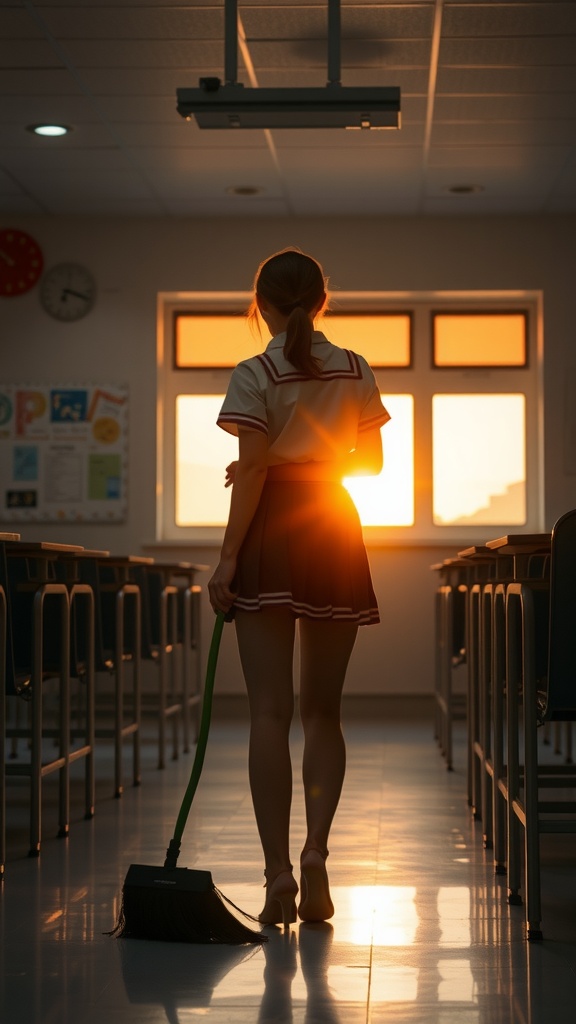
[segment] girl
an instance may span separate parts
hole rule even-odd
[[[289,922],[326,920],[334,914],[326,869],[329,832],[340,797],[345,771],[345,749],[340,720],[341,693],[358,626],[379,622],[379,617],[357,511],[341,481],[344,476],[378,474],[382,466],[381,426],[389,419],[368,364],[359,354],[333,346],[313,325],[327,304],[324,271],[314,258],[289,248],[263,261],[256,275],[250,319],[261,316],[273,337],[263,354],[237,364],[217,424],[239,437],[239,460],[227,468],[226,486],[233,484],[230,512],[218,566],[208,586],[213,609],[228,612],[233,606],[240,657],[250,706],[249,778],[256,819],[265,859],[266,901],[258,920],[268,925]],[[300,861],[300,903],[289,854],[289,831],[292,785],[289,733],[294,707],[292,669],[296,619],[300,637],[300,712],[304,734],[303,774],[307,835]]]

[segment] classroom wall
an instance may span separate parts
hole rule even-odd
[[[91,315],[75,324],[61,324],[48,317],[40,308],[37,289],[22,297],[0,301],[0,377],[3,382],[93,382],[128,383],[130,394],[129,516],[125,524],[109,525],[53,524],[23,528],[27,539],[67,540],[120,553],[142,553],[155,538],[156,295],[159,291],[249,289],[257,263],[272,251],[293,244],[311,252],[324,264],[334,290],[382,290],[539,289],[544,295],[545,368],[544,389],[546,529],[576,501],[576,353],[573,320],[573,298],[576,281],[576,216],[525,217],[506,217],[265,220],[166,220],[82,218],[11,218],[10,226],[26,229],[41,243],[47,266],[70,259],[88,265],[97,279],[98,301]],[[433,686],[433,577],[428,566],[455,551],[448,536],[444,546],[406,546],[370,548],[370,558],[383,621],[380,626],[361,629],[349,672],[348,693],[359,696],[392,695],[431,695]],[[220,694],[243,693],[232,628],[225,633],[218,680]],[[218,550],[186,548],[171,551],[175,556],[215,564]],[[211,611],[206,604],[202,621],[206,651],[211,627]]]

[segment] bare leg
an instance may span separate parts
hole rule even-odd
[[[299,622],[301,650],[300,712],[304,733],[303,775],[307,825],[307,837],[304,850],[315,849],[326,855],[329,831],[338,805],[345,773],[346,755],[340,720],[341,698],[347,668],[358,630],[355,624],[301,618]]]
[[[292,668],[295,630],[295,621],[291,612],[283,608],[270,608],[258,613],[237,611],[235,620],[240,656],[248,693],[251,721],[249,755],[249,777],[256,819],[264,854],[267,880],[271,882],[290,865],[289,844],[289,830],[292,793],[292,769],[289,745],[289,734],[294,708]]]

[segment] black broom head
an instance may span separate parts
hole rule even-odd
[[[122,902],[117,924],[110,934],[122,937],[162,941],[208,944],[229,944],[262,943],[267,937],[246,926],[228,909],[226,903],[238,910],[215,886],[210,871],[159,867],[134,864],[129,868],[122,891]],[[242,910],[238,912],[249,918]]]

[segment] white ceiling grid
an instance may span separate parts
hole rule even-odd
[[[217,216],[535,213],[576,211],[576,2],[515,0],[400,0],[376,3],[342,0],[342,84],[401,87],[402,130],[354,133],[343,130],[203,131],[179,117],[175,108],[177,87],[197,86],[200,76],[224,76],[224,0],[2,0],[0,11],[0,214]],[[327,83],[327,0],[240,0],[239,11],[249,69],[239,56],[239,80],[248,85],[287,87]],[[74,130],[62,139],[41,139],[25,130],[28,125],[46,121],[69,124]],[[229,194],[237,185],[261,189],[255,197]],[[453,185],[479,186],[474,194],[451,194]]]

